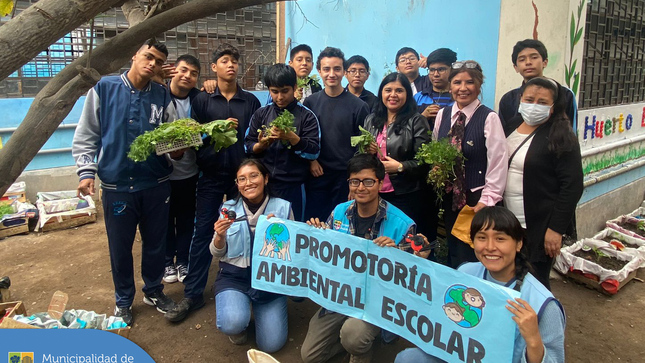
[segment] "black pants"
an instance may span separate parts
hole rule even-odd
[[[530,262],[534,270],[534,275],[549,291],[551,290],[550,286],[549,277],[554,261],[555,260],[547,256],[548,261]]]
[[[274,182],[269,178],[269,186],[272,197],[273,196],[289,201],[294,215],[294,219],[301,222],[304,221],[304,217],[303,212],[304,208],[303,191],[303,183],[294,183]]]
[[[171,191],[167,240],[165,266],[171,266],[174,264],[188,266],[189,255],[190,247],[194,230],[196,194],[196,188],[198,177],[198,173],[194,176],[180,180],[170,180]]]
[[[305,220],[312,218],[318,218],[323,221],[326,221],[336,205],[347,201],[349,190],[346,171],[339,171],[325,170],[323,175],[319,177],[310,176],[305,185],[306,198],[305,203]]]
[[[142,242],[141,272],[144,283],[143,293],[151,293],[163,289],[162,279],[164,272],[164,262],[170,191],[170,183],[163,183],[155,187],[132,193],[111,191],[104,189],[102,198],[105,224],[107,233],[113,281],[115,286],[116,306],[126,308],[131,306],[134,298],[135,292],[133,258],[132,249],[138,224]]]
[[[443,197],[444,220],[448,247],[448,257],[447,262],[449,266],[455,269],[465,262],[477,262],[473,248],[471,248],[469,244],[460,240],[451,234],[452,229],[461,210],[455,211],[452,210],[452,204],[453,194],[449,193]],[[474,192],[467,191],[466,200],[467,205],[474,207],[478,202],[481,196],[481,190]]]
[[[418,190],[410,193],[396,195],[395,192],[384,193],[380,193],[381,197],[402,211],[415,222],[417,227],[416,231],[426,236],[429,242],[436,240],[437,230],[437,220],[438,208],[435,203],[428,203],[428,197],[426,191],[422,190]],[[430,217],[434,214],[434,218]]]

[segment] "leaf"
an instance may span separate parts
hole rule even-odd
[[[577,58],[573,63],[570,69],[570,76],[571,76],[575,73],[577,64]]]
[[[574,82],[572,90],[575,96],[576,94],[577,96],[578,86],[579,86],[580,74],[578,73],[577,72],[574,76]]]
[[[580,28],[576,34],[573,42],[574,46],[579,42],[582,36],[584,28]]]
[[[0,15],[4,17],[12,13],[14,6],[14,1],[12,0],[0,0]]]
[[[350,139],[350,143],[352,147],[358,147],[358,153],[366,153],[372,143],[376,141],[373,135],[369,131],[365,129],[361,126],[358,127],[361,132],[361,134],[357,136],[352,136]]]
[[[587,0],[580,0],[580,2],[578,8],[578,19],[580,19],[582,14],[582,11],[585,5]]]
[[[576,26],[575,21],[574,14],[572,11],[571,15],[570,34],[570,45],[572,50],[574,45],[573,43],[574,37],[575,39]]]
[[[569,84],[571,75],[570,72],[569,68],[565,63],[565,79],[568,86]]]

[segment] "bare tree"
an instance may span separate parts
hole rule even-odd
[[[73,62],[67,66],[53,78],[47,84],[36,96],[25,118],[0,152],[0,196],[4,193],[30,162],[69,112],[77,100],[104,75],[115,72],[123,66],[146,40],[163,32],[185,23],[214,14],[260,4],[275,2],[277,0],[190,0],[158,14],[144,14],[131,0],[123,5],[132,7],[127,9],[129,21],[138,23]],[[23,64],[17,64],[7,75],[19,68]],[[36,6],[46,1],[69,1],[67,0],[41,0]],[[168,1],[167,6],[175,5],[177,1]],[[17,18],[0,27],[0,30],[17,19]],[[56,37],[50,44],[60,37]]]

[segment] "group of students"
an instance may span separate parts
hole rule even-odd
[[[448,265],[521,292],[522,298],[508,304],[519,329],[513,362],[563,361],[564,317],[562,308],[549,291],[548,275],[564,234],[575,234],[574,211],[582,192],[582,170],[579,146],[573,130],[576,114],[573,92],[542,75],[549,59],[543,43],[528,39],[515,44],[512,59],[515,70],[524,77],[523,85],[502,97],[499,115],[479,101],[484,74],[477,61],[458,61],[455,51],[441,47],[422,59],[413,48],[402,48],[396,55],[397,71],[384,77],[375,96],[363,87],[370,74],[369,62],[361,55],[346,59],[339,48],[327,47],[316,57],[316,68],[325,88],[310,77],[314,58],[310,46],[302,45],[292,48],[289,63],[270,66],[263,77],[272,101],[263,108],[257,98],[237,85],[239,50],[226,43],[214,50],[211,67],[218,81],[205,83],[206,92],[196,90],[201,64],[188,54],[178,57],[168,83],[161,85],[151,81],[161,70],[168,53],[163,43],[145,44],[133,57],[131,69],[120,76],[105,77],[89,92],[72,147],[80,178],[79,193],[93,194],[95,173],[100,177],[116,299],[115,314],[131,324],[134,293],[132,247],[137,224],[143,243],[142,267],[144,302],[157,308],[169,321],[178,322],[204,305],[204,292],[213,256],[219,260],[219,271],[215,284],[216,326],[236,344],[244,343],[253,310],[258,348],[273,353],[287,343],[287,297],[251,288],[250,263],[255,226],[261,214],[306,222],[317,228],[330,228],[372,240],[381,247],[396,247],[433,260],[431,251],[413,252],[404,237],[418,232],[429,246],[437,237],[438,210],[442,208],[448,247]],[[210,147],[182,150],[136,163],[124,157],[133,138],[163,122],[188,117],[204,123],[219,119],[232,120],[239,142],[216,153]],[[366,322],[321,308],[312,318],[301,351],[303,362],[323,362],[342,351],[350,352],[352,362],[370,362],[373,342],[380,335],[386,343],[396,337]],[[425,181],[429,169],[414,158],[420,145],[445,138],[464,154],[464,164],[456,170],[457,179],[438,204],[436,194]],[[450,233],[460,212],[467,206],[475,210],[470,242],[459,240]],[[363,155],[350,145],[350,137],[360,134],[359,125],[371,132],[376,140]],[[162,281],[185,283],[184,298],[176,304],[164,294]],[[295,131],[285,132],[269,124],[286,110],[294,116]],[[396,362],[435,360],[419,349],[402,351]],[[235,211],[238,218],[232,220],[222,214],[223,209]],[[419,67],[428,67],[428,76],[420,76]]]

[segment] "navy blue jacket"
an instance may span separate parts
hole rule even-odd
[[[285,108],[294,115],[294,125],[296,129],[296,134],[300,137],[300,141],[289,148],[280,141],[273,142],[262,154],[258,155],[270,173],[270,180],[277,182],[294,183],[303,183],[309,172],[309,161],[314,160],[319,156],[320,148],[320,129],[318,120],[312,112],[297,101],[294,101]],[[268,129],[270,123],[284,111],[272,103],[257,110],[251,119],[249,128],[247,129],[244,144],[247,154],[253,154],[253,147],[258,141],[258,131],[264,124]]]

